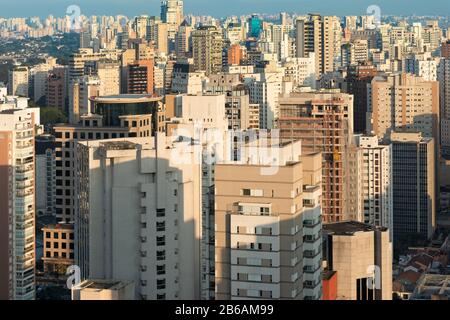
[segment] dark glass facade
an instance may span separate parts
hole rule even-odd
[[[154,119],[156,117],[158,102],[154,101],[148,102],[125,102],[121,103],[95,102],[95,113],[103,116],[103,126],[120,126],[120,116],[131,115],[135,115],[152,114]]]

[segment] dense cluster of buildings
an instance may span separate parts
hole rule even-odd
[[[9,71],[7,86],[0,86],[0,186],[0,243],[0,299],[32,299],[36,297],[36,264],[42,260],[41,274],[63,277],[69,265],[80,269],[80,281],[72,290],[72,299],[135,299],[152,300],[175,299],[268,299],[333,300],[448,299],[448,288],[440,282],[449,280],[447,231],[437,221],[449,221],[450,160],[450,33],[436,21],[383,23],[377,24],[373,16],[294,16],[281,13],[279,20],[267,21],[260,16],[219,18],[184,16],[182,0],[161,0],[161,16],[81,18],[78,30],[67,29],[66,19],[35,19],[32,28],[20,19],[0,21],[1,33],[18,33],[32,38],[34,33],[51,34],[53,29],[78,32],[81,45],[64,66],[51,57],[36,65],[17,65]],[[28,108],[28,99],[41,106],[56,108],[67,115],[67,122],[42,128],[39,108]],[[35,231],[37,219],[51,215],[55,221]],[[36,241],[41,231],[39,255]]]

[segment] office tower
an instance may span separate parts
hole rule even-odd
[[[63,224],[57,224],[47,225],[42,228],[43,236],[43,256],[42,258],[44,266],[44,272],[49,273],[54,273],[60,275],[65,275],[68,267],[75,264],[75,260],[74,251],[75,249],[74,224]]]
[[[48,75],[46,88],[45,93],[47,102],[47,106],[59,108],[60,110],[67,111],[66,105],[67,93],[67,68],[60,67],[58,68],[54,68]]]
[[[442,43],[441,50],[441,57],[448,59],[450,59],[450,39]],[[448,38],[450,38],[450,35],[448,35]]]
[[[355,41],[341,45],[341,67],[348,67],[351,65],[356,65],[359,63],[363,63],[368,61],[369,54],[368,49],[368,45],[367,40],[355,40]]]
[[[388,228],[376,227],[358,222],[350,221],[342,222],[326,224],[323,227],[323,254],[327,272],[332,271],[336,272],[337,281],[336,296],[337,300],[392,300],[392,243],[389,236]]]
[[[352,141],[353,131],[353,96],[343,93],[322,91],[318,92],[292,93],[288,95],[281,95],[279,99],[280,117],[277,123],[277,127],[280,131],[280,135],[283,142],[302,140],[302,150],[303,154],[321,152],[323,156],[323,185],[322,206],[323,218],[325,222],[334,222],[348,219],[347,204],[347,198],[348,188],[347,184],[348,170],[348,152]]]
[[[191,37],[192,27],[188,24],[186,20],[180,25],[180,26],[177,33],[176,32],[175,43],[175,53],[178,59],[179,58],[188,57],[191,51]]]
[[[39,124],[39,111],[33,108],[21,109],[16,107],[3,109],[0,103],[0,191],[0,229],[0,300],[30,300],[35,298],[35,152],[34,148],[35,126]]]
[[[239,299],[321,299],[321,257],[320,236],[322,227],[320,219],[321,173],[321,158],[320,154],[301,157],[301,141],[292,144],[272,145],[270,141],[265,148],[256,141],[242,147],[240,161],[216,164],[215,172],[216,193],[215,204],[215,251],[216,259],[215,264],[216,300]],[[266,171],[268,157],[276,157],[277,166],[269,175]],[[258,153],[252,155],[252,150]]]
[[[120,94],[120,63],[116,61],[99,61],[97,64],[97,75],[100,81],[99,96],[105,96],[116,95]]]
[[[93,107],[90,105],[92,104],[90,99],[93,97],[99,96],[100,92],[100,78],[93,76],[84,76],[75,80],[70,84],[69,89],[69,123],[73,124],[77,124],[80,120],[80,116],[86,114],[94,113]]]
[[[204,71],[208,75],[215,73],[219,73],[222,69],[222,51],[223,41],[221,32],[214,26],[204,26],[198,28],[192,32],[191,37],[192,37],[193,55],[194,65],[196,71]]]
[[[366,64],[361,64],[363,65],[350,66],[347,73],[346,82],[346,93],[354,95],[354,106],[353,111],[354,129],[355,133],[365,133],[367,128],[367,105],[368,101],[367,99],[368,91],[367,86],[377,74],[377,70],[375,66]]]
[[[249,31],[248,36],[251,37],[255,38],[259,38],[260,35],[262,31],[262,21],[257,15],[253,15],[248,19]]]
[[[245,78],[245,84],[250,88],[250,102],[253,104],[258,104],[260,109],[260,129],[270,129],[274,128],[276,119],[279,117],[279,95],[283,93],[289,93],[291,90],[283,88],[283,80],[284,74],[281,69],[276,67],[275,63],[272,62],[260,69],[258,75]]]
[[[379,144],[378,137],[374,136],[356,135],[356,146],[361,149],[362,160],[361,163],[362,168],[357,172],[360,174],[359,178],[361,182],[360,188],[355,191],[361,190],[362,196],[362,218],[361,222],[375,226],[384,227],[388,228],[392,235],[393,221],[393,198],[392,163],[392,146]]]
[[[446,157],[450,157],[450,58],[443,58],[439,64],[438,75],[440,99],[440,108],[441,128],[440,132],[441,136],[442,154]]]
[[[77,171],[79,175],[78,185],[80,198],[76,226],[78,233],[76,259],[82,270],[82,279],[120,279],[136,283],[135,298],[147,300],[162,299],[200,299],[200,241],[202,232],[201,215],[201,168],[195,157],[189,142],[172,142],[162,134],[158,134],[158,138],[88,141],[79,143],[77,150]],[[95,196],[103,193],[102,197]]]
[[[172,79],[172,83],[171,92],[177,93],[196,94],[202,92],[202,82],[206,77],[204,72],[196,72],[193,64],[185,63],[175,63],[173,70]]]
[[[36,136],[35,144],[36,168],[35,174],[36,182],[36,216],[51,215],[55,215],[55,205],[56,185],[55,172],[56,174],[55,165],[56,167],[55,158],[55,140],[54,136],[45,134]]]
[[[9,71],[8,76],[8,91],[9,95],[25,97],[28,97],[29,89],[29,71],[28,67],[22,66],[18,66]]]
[[[296,20],[296,49],[297,47],[296,57],[306,57],[307,53],[314,52],[316,57],[316,73],[317,77],[325,73],[334,71],[336,58],[340,55],[341,40],[340,38],[341,28],[339,24],[339,18],[331,16],[327,16],[323,17],[317,14],[311,14],[306,18],[301,18]]]
[[[133,300],[135,297],[135,283],[131,281],[121,281],[111,280],[96,279],[92,280],[86,280],[79,284],[79,285],[72,289],[72,300]]]
[[[228,61],[228,65],[240,65],[244,57],[244,49],[238,44],[234,44],[230,46],[227,53]]]
[[[154,64],[154,60],[141,60],[133,64],[128,64],[127,87],[127,93],[134,94],[152,94],[153,92]]]
[[[56,142],[56,216],[59,221],[74,221],[74,206],[76,198],[74,180],[76,176],[75,168],[76,146],[77,141],[109,139],[128,137],[150,137],[155,131],[162,130],[164,120],[162,106],[159,98],[150,97],[146,95],[121,95],[109,97],[92,98],[92,114],[80,115],[79,123],[67,125],[59,125],[54,127]]]
[[[437,81],[437,71],[439,60],[440,59],[432,58],[430,51],[422,54],[413,54],[405,58],[405,72],[414,74],[419,77],[426,81]]]
[[[367,133],[371,133],[375,134],[382,139],[388,139],[391,132],[396,130],[403,131],[420,131],[424,137],[431,137],[439,142],[439,82],[427,81],[413,75],[407,74],[390,74],[382,76],[378,76],[374,78],[369,86],[368,98],[369,96],[368,111],[371,121],[367,123],[368,127]]]
[[[394,245],[398,248],[416,244],[418,240],[430,239],[435,229],[436,202],[435,149],[435,143],[433,137],[425,137],[420,133],[406,132],[393,132],[391,135],[392,146],[393,194],[393,207]]]

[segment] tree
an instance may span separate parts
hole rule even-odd
[[[41,123],[45,125],[53,125],[59,123],[66,123],[67,121],[67,117],[64,112],[60,109],[55,107],[41,107],[40,110],[40,115]]]

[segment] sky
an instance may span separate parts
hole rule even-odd
[[[327,15],[360,15],[365,14],[368,6],[375,4],[379,6],[382,14],[411,15],[450,15],[450,0],[444,0],[185,0],[185,13],[191,13],[201,15],[210,15],[218,17],[255,13],[277,13],[282,11],[302,13],[316,12]],[[133,16],[141,14],[159,15],[160,0],[0,0],[0,17],[20,17],[39,16],[44,17],[50,14],[57,16],[65,15],[67,7],[74,4],[80,6],[82,14],[89,15],[95,14],[102,15],[112,15],[123,14],[129,16]]]

